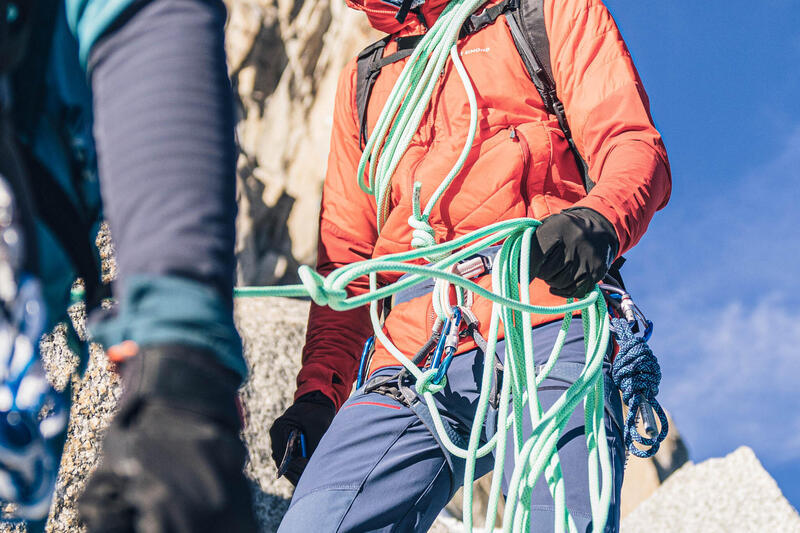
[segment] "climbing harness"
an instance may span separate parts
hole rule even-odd
[[[301,296],[309,295],[318,303],[340,310],[351,309],[368,303],[376,340],[395,356],[415,383],[419,406],[414,402],[415,410],[430,427],[449,454],[464,461],[465,525],[468,530],[472,527],[472,485],[476,460],[495,451],[495,473],[486,524],[494,524],[501,491],[500,481],[510,429],[517,458],[508,494],[503,525],[507,531],[526,531],[531,490],[543,473],[555,498],[558,521],[573,531],[574,524],[565,505],[563,480],[555,444],[575,408],[581,403],[585,403],[587,446],[589,453],[593,523],[601,529],[606,520],[611,496],[611,467],[603,421],[604,391],[602,365],[610,334],[605,302],[598,288],[580,300],[553,307],[531,305],[529,291],[519,289],[531,283],[528,251],[533,233],[540,223],[530,219],[515,219],[497,223],[460,238],[425,249],[390,255],[343,266],[324,278],[308,267],[301,267],[302,286],[238,289],[237,295]],[[490,404],[490,397],[496,377],[496,364],[492,357],[485,358],[477,412],[468,439],[454,437],[434,404],[433,395],[442,388],[445,380],[435,383],[439,368],[420,369],[383,334],[378,311],[379,300],[422,282],[429,276],[493,301],[493,311],[484,353],[495,353],[501,320],[505,328],[506,357],[497,405],[499,431],[487,442],[481,443],[481,432]],[[575,311],[581,312],[587,346],[587,362],[568,390],[546,411],[537,402],[536,389],[555,366]],[[537,370],[533,363],[531,313],[542,314],[564,314],[561,329],[547,364]],[[491,272],[493,286],[491,291],[452,272],[450,266],[497,242],[502,242]],[[364,275],[369,276],[371,292],[350,297],[344,287]],[[377,271],[408,272],[409,276],[390,285],[377,287]],[[431,253],[449,255],[429,265],[412,263]],[[530,435],[522,435],[522,419],[529,412],[535,428]],[[440,329],[449,314],[441,309]]]

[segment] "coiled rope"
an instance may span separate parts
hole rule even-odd
[[[300,268],[303,285],[236,289],[237,296],[310,296],[317,303],[342,311],[369,304],[375,338],[417,379],[417,390],[428,407],[441,442],[450,453],[466,460],[464,483],[464,521],[466,530],[472,531],[472,487],[477,459],[495,451],[494,474],[485,524],[494,526],[502,489],[500,484],[509,432],[513,435],[516,461],[507,496],[503,525],[504,531],[525,532],[529,530],[531,492],[543,473],[556,503],[556,531],[577,531],[565,503],[564,483],[558,459],[556,443],[574,410],[583,402],[586,415],[586,440],[589,453],[590,495],[593,523],[599,532],[604,528],[611,498],[611,466],[603,419],[604,404],[602,363],[610,337],[606,306],[599,287],[581,300],[553,307],[532,305],[530,291],[519,288],[529,286],[531,281],[528,249],[534,232],[541,223],[531,219],[514,219],[497,223],[457,239],[428,248],[380,257],[344,266],[323,278],[306,266]],[[390,341],[383,331],[378,306],[380,300],[429,279],[443,280],[492,301],[493,305],[486,352],[495,353],[501,320],[505,329],[506,355],[499,405],[499,431],[487,442],[481,445],[482,428],[487,415],[494,374],[494,359],[485,357],[477,411],[466,448],[457,447],[449,438],[433,396],[438,387],[432,384],[438,369],[421,370]],[[550,408],[544,411],[538,401],[537,388],[557,362],[574,312],[581,312],[586,340],[587,362],[580,376]],[[531,314],[564,315],[561,329],[547,363],[537,375],[534,363]],[[498,242],[503,242],[492,270],[492,291],[450,272],[450,266]],[[371,292],[348,297],[346,285],[365,275],[369,276]],[[377,272],[410,273],[403,280],[381,287],[377,285]],[[432,252],[448,256],[430,265],[420,265],[412,263]],[[523,434],[523,418],[528,412],[534,426],[530,434]]]

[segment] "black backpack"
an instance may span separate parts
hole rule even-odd
[[[595,184],[588,175],[588,167],[575,145],[567,120],[563,103],[558,98],[550,61],[549,42],[544,21],[543,0],[505,0],[469,17],[462,26],[459,39],[474,33],[493,23],[502,15],[506,18],[516,47],[527,70],[542,99],[547,112],[556,117],[573,154],[587,194]],[[371,90],[381,70],[385,66],[410,56],[422,36],[401,37],[397,39],[398,51],[384,58],[382,53],[392,36],[387,36],[364,49],[357,57],[356,103],[360,127],[360,141],[362,149],[368,137],[366,115]]]

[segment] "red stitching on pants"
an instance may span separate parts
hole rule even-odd
[[[350,404],[344,408],[347,408],[359,405],[371,405],[385,407],[398,410],[402,408],[399,406],[368,401],[361,401],[363,402],[358,402]]]

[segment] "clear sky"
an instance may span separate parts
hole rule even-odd
[[[661,361],[663,377],[660,399],[672,413],[695,461],[727,454],[741,445],[750,445],[796,508],[800,507],[800,303],[796,300],[800,287],[800,28],[800,2],[794,0],[623,1],[606,0],[629,46],[650,97],[653,115],[666,143],[672,167],[673,191],[669,206],[657,214],[645,238],[627,256],[629,260],[623,272],[629,289],[656,325],[651,345]]]

